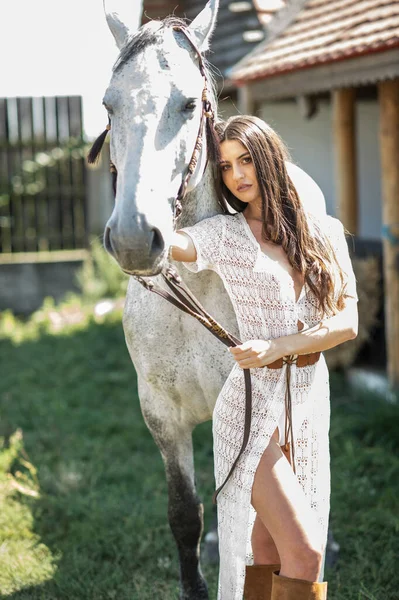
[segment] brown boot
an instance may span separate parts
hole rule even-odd
[[[296,579],[278,575],[277,573],[273,573],[272,580],[272,589],[271,600],[327,600],[327,582],[317,583],[319,582],[312,582],[300,579]]]
[[[273,564],[275,565],[254,565],[246,567],[246,574],[244,592],[244,600],[271,600],[272,580],[273,572],[280,569],[280,565]]]

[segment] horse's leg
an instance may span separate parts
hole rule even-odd
[[[198,498],[195,487],[192,440],[191,431],[186,433],[184,440],[180,439],[174,448],[170,447],[164,458],[168,487],[168,518],[178,549],[180,565],[180,575],[182,591],[181,600],[208,600],[208,593],[207,586],[202,574],[199,561],[200,553],[200,541],[203,530],[203,505]]]
[[[168,488],[168,515],[169,523],[177,545],[180,565],[181,600],[208,600],[208,590],[200,568],[199,556],[200,548],[200,541],[203,529],[203,505],[196,494],[194,471],[194,464],[191,426],[159,419],[159,414],[148,414],[148,410],[143,411],[147,424],[160,450],[164,463]]]

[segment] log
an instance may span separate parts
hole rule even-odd
[[[399,388],[399,79],[381,82],[378,87],[380,114],[380,150],[382,173],[382,213],[383,227],[382,231],[385,290],[385,310],[387,357],[388,363],[387,367],[389,380],[392,387]]]

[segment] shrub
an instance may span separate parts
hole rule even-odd
[[[80,289],[85,300],[90,301],[96,301],[106,297],[111,298],[119,298],[125,295],[127,287],[128,277],[120,268],[115,261],[104,249],[98,238],[94,237],[91,240],[91,251],[90,255],[77,275],[77,282]]]

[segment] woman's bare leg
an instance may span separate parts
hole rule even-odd
[[[252,532],[251,542],[255,565],[265,565],[280,564],[280,558],[274,541],[269,532],[257,514],[254,524]]]
[[[251,542],[255,565],[259,565],[280,564],[280,559],[274,540],[258,515],[256,515],[251,538]],[[278,442],[279,436],[278,427],[273,434],[273,438]]]
[[[259,564],[273,552],[269,537],[274,541],[277,553],[281,561],[281,567],[280,574],[284,576],[312,581],[317,581],[321,567],[323,550],[316,521],[303,492],[291,467],[281,450],[277,438],[273,436],[260,461],[255,475],[252,493],[252,503],[257,513],[257,517],[262,523],[264,527],[265,552],[262,557],[260,548],[262,529],[258,526],[254,530],[252,539],[255,543],[256,561]]]

